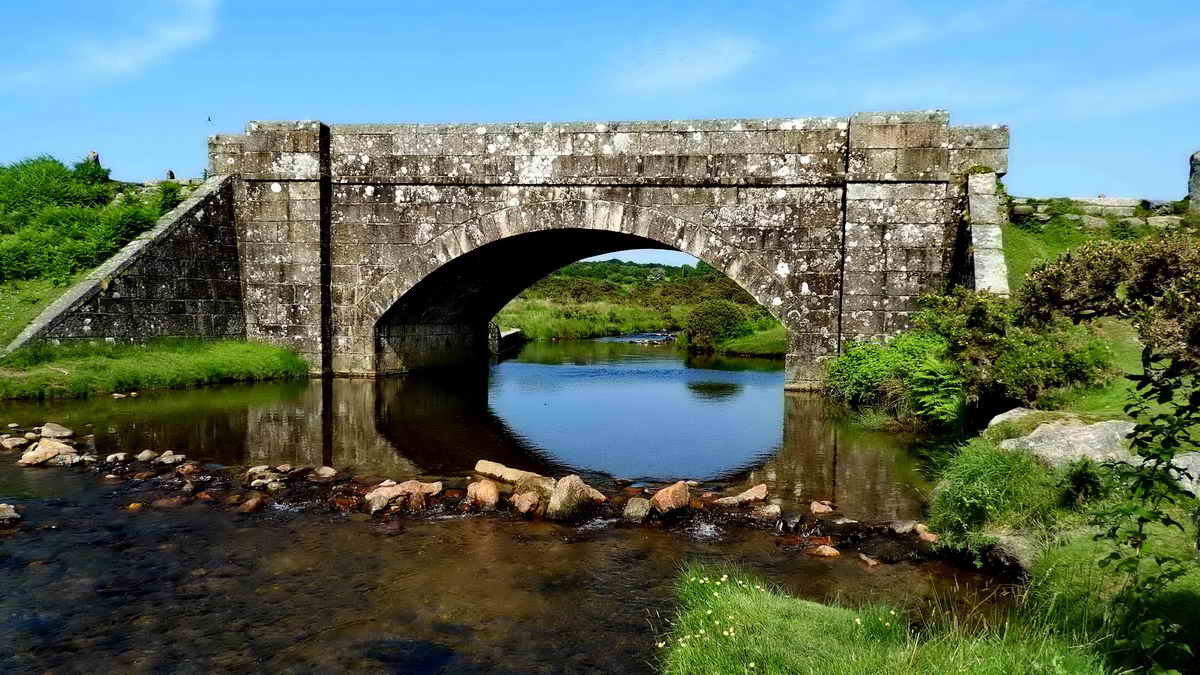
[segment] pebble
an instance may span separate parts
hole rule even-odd
[[[810,502],[810,512],[815,515],[820,515],[832,513],[834,509],[830,502],[822,500]]]
[[[870,567],[876,566],[880,564],[879,561],[863,553],[858,554],[859,559],[865,563]]]
[[[834,547],[827,545],[821,545],[805,550],[807,554],[818,557],[836,557],[840,556],[840,552]]]
[[[9,504],[0,504],[0,526],[10,526],[15,524],[21,518],[20,514],[16,511],[15,507]]]

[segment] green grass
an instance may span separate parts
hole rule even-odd
[[[1109,551],[1106,542],[1094,540],[1091,528],[1080,528],[1045,546],[1031,569],[1027,611],[1039,613],[1059,626],[1060,632],[1073,635],[1078,639],[1090,639],[1102,642],[1106,639],[1105,614],[1109,599],[1118,590],[1121,579],[1108,570],[1101,570],[1095,562]],[[1195,533],[1190,527],[1185,531],[1155,525],[1151,527],[1146,550],[1193,560],[1189,571],[1154,598],[1155,614],[1181,626],[1181,635],[1196,655],[1200,653],[1200,563],[1195,561]],[[1172,514],[1184,523],[1190,520],[1182,508]],[[1153,567],[1153,561],[1145,561],[1144,566]]]
[[[722,342],[716,347],[715,351],[726,354],[750,356],[777,357],[785,355],[788,349],[788,336],[787,329],[779,323],[770,328],[747,335]]]
[[[663,330],[677,330],[685,308],[673,308],[667,315],[647,307],[609,302],[563,302],[541,299],[516,298],[503,309],[494,320],[504,328],[520,328],[530,339],[578,339]]]
[[[1014,293],[1021,287],[1029,273],[1038,263],[1052,259],[1091,238],[1088,234],[1076,228],[1073,223],[1056,219],[1048,223],[1042,233],[1034,233],[1012,224],[1004,224],[1002,234],[1010,288]]]
[[[144,345],[77,344],[58,347],[39,344],[19,350],[0,360],[0,399],[78,398],[114,392],[182,388],[208,384],[255,381],[302,377],[308,374],[308,366],[300,356],[289,350],[259,343],[231,341],[161,340]]]
[[[1053,636],[1050,632],[1019,621],[1002,622],[998,627],[967,628],[963,622],[943,621],[919,631],[911,628],[904,615],[886,607],[855,609],[821,604],[791,597],[774,590],[760,580],[735,571],[692,565],[683,570],[675,589],[681,610],[663,640],[661,670],[665,673],[844,673],[848,674],[895,673],[1104,673],[1099,657]]]
[[[68,280],[66,285],[48,279],[14,280],[0,283],[0,350],[7,345],[50,304],[64,293],[70,286],[87,274],[84,270]]]

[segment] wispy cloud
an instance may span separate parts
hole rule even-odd
[[[616,83],[620,88],[633,93],[647,93],[682,90],[718,81],[739,72],[754,62],[760,49],[758,42],[750,38],[727,34],[704,34],[698,35],[676,36],[643,49],[621,60],[617,65]]]
[[[0,71],[0,88],[8,89],[102,81],[136,75],[177,52],[206,41],[215,33],[218,0],[173,0],[162,7],[169,8],[165,17],[139,25],[132,33],[122,30],[120,35],[110,35],[97,38],[81,38],[70,41],[71,46],[45,62],[22,64]]]
[[[1014,16],[1029,4],[1029,0],[1014,0],[958,9],[952,12],[938,14],[929,12],[927,3],[916,3],[908,6],[855,0],[840,0],[832,5],[829,11],[819,23],[825,29],[848,33],[851,46],[861,51],[878,52],[907,47],[988,30],[1007,19]]]

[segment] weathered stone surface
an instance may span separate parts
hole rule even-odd
[[[36,466],[47,462],[61,454],[76,454],[73,447],[54,439],[47,438],[41,440],[35,445],[24,453],[17,463],[23,466]]]
[[[1189,196],[1189,209],[1192,211],[1200,211],[1200,152],[1195,152],[1190,159],[1189,188],[1188,194]]]
[[[766,499],[767,495],[767,488],[766,484],[759,484],[737,495],[718,499],[714,503],[725,506],[733,506]]]
[[[68,453],[60,453],[44,463],[49,466],[73,466],[85,461],[84,457],[74,452]]]
[[[653,495],[650,501],[652,508],[660,513],[667,513],[679,509],[687,507],[690,502],[689,488],[685,481],[679,481],[671,485],[663,488]]]
[[[364,498],[371,512],[374,513],[386,507],[394,501],[401,498],[411,511],[424,507],[426,498],[440,493],[443,487],[441,482],[425,483],[414,480],[410,480],[399,484],[382,485],[367,493]]]
[[[1042,424],[1028,436],[1001,441],[1000,448],[1007,450],[1030,452],[1052,466],[1060,466],[1082,458],[1087,458],[1097,462],[1126,459],[1130,457],[1127,438],[1135,426],[1133,422],[1119,421],[1107,421],[1088,425],[1074,420],[1068,420]]]
[[[836,557],[840,556],[840,551],[829,545],[819,545],[805,550],[804,552],[815,557]]]
[[[515,484],[527,478],[546,478],[535,473],[507,467],[505,465],[487,460],[479,460],[474,469],[475,473],[506,483]]]
[[[20,514],[16,511],[15,507],[9,504],[0,504],[0,526],[10,527],[18,523],[21,518]]]
[[[483,511],[490,511],[495,510],[500,500],[500,489],[495,481],[486,478],[468,485],[464,504],[470,507],[479,509]]]
[[[128,461],[129,457],[128,453],[120,452],[122,453],[114,453],[106,456],[105,461],[109,463],[125,462]]]
[[[186,460],[186,456],[181,454],[177,454],[172,451],[168,450],[155,459],[155,463],[167,465],[173,465],[178,464]]]
[[[779,520],[782,514],[782,509],[780,505],[776,504],[756,504],[752,511],[752,515],[755,519],[767,522],[775,522]]]
[[[537,513],[541,502],[541,498],[539,494],[535,492],[522,492],[514,494],[510,500],[514,510],[518,513],[528,515]]]
[[[329,480],[337,476],[338,471],[332,467],[326,466],[319,466],[311,472],[310,477],[315,480]]]
[[[992,417],[987,426],[991,428],[999,424],[1007,422],[1015,422],[1029,415],[1039,412],[1034,409],[1023,407],[1018,407]]]
[[[30,441],[22,437],[10,437],[8,438],[0,439],[0,446],[5,450],[15,450],[26,446]]]
[[[812,501],[810,504],[810,512],[815,515],[821,515],[833,513],[835,509],[830,502],[821,500],[823,501]]]
[[[587,506],[594,502],[604,500],[604,496],[589,486],[577,475],[572,474],[559,479],[556,483],[548,504],[546,512],[546,517],[552,520],[571,520],[579,517]]]
[[[1171,229],[1178,228],[1182,223],[1182,216],[1166,215],[1168,216],[1151,216],[1146,219],[1148,225],[1153,228],[1160,229]]]
[[[74,431],[62,425],[52,422],[46,422],[40,429],[40,433],[41,437],[58,439],[74,437]]]
[[[138,462],[151,462],[155,460],[159,455],[159,454],[150,450],[144,450],[134,457]]]
[[[641,523],[649,516],[651,509],[651,504],[650,500],[640,497],[631,497],[627,503],[623,511],[622,517],[626,522],[637,523]]]

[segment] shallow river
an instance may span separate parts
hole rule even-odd
[[[198,504],[177,510],[127,513],[125,488],[70,469],[18,469],[11,453],[0,456],[0,501],[23,505],[25,528],[0,540],[0,671],[206,672],[216,670],[431,672],[641,672],[655,667],[654,641],[673,612],[670,584],[681,563],[690,559],[738,562],[803,598],[915,605],[979,581],[941,564],[865,566],[853,556],[820,560],[780,549],[772,532],[702,524],[672,531],[596,520],[571,526],[482,515],[406,519],[401,527],[380,527],[357,515],[272,510],[242,516]],[[653,481],[686,478],[732,492],[763,481],[786,510],[828,498],[853,518],[918,518],[924,487],[900,436],[850,429],[810,396],[782,394],[782,365],[771,361],[684,358],[670,347],[605,340],[531,344],[487,373],[241,386],[47,405],[5,405],[0,423],[57,421],[94,436],[98,453],[169,449],[209,463],[318,465],[395,478],[463,475],[481,457],[551,475],[578,472],[595,485],[614,489],[618,480]]]

